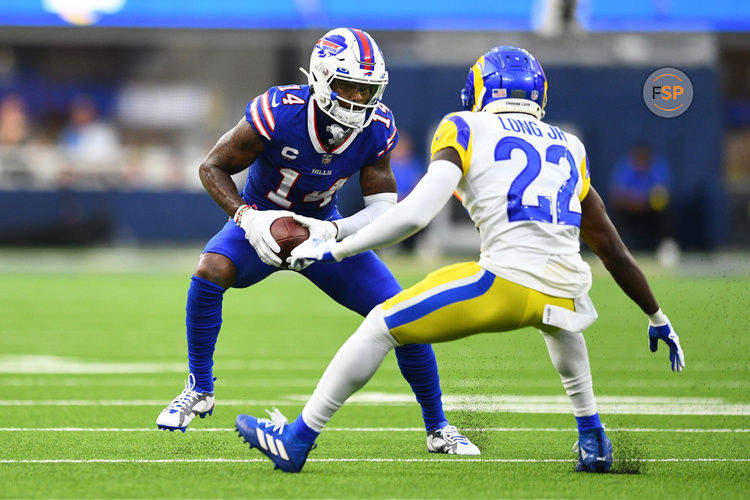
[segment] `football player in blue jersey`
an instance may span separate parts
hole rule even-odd
[[[381,51],[370,35],[358,29],[338,28],[326,33],[314,46],[307,75],[309,85],[274,86],[248,103],[244,117],[218,141],[199,168],[201,182],[218,205],[232,218],[205,246],[188,291],[186,323],[190,375],[184,389],[157,417],[158,428],[184,431],[195,416],[212,415],[214,404],[213,354],[222,321],[222,298],[227,289],[250,287],[280,269],[279,247],[269,231],[273,220],[296,214],[310,229],[310,239],[343,239],[376,218],[397,201],[396,184],[390,165],[390,153],[399,139],[392,112],[380,100],[389,79]],[[382,261],[371,251],[333,265],[315,264],[297,270],[340,304],[364,316],[379,303],[401,292],[401,287]],[[480,454],[478,448],[448,423],[442,409],[440,386],[434,354],[430,345],[410,344],[395,349],[399,366],[422,408],[430,453]],[[337,191],[358,170],[366,208],[343,219],[336,207]],[[244,190],[239,195],[231,176],[250,167]]]

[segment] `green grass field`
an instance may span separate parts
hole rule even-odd
[[[665,349],[651,355],[647,347],[645,318],[606,275],[597,270],[592,296],[601,317],[586,333],[600,411],[615,449],[614,475],[575,474],[575,423],[557,375],[549,361],[541,335],[529,329],[512,333],[482,335],[436,347],[445,402],[450,420],[482,447],[481,458],[459,458],[427,454],[419,409],[391,354],[373,380],[336,415],[300,475],[277,472],[258,451],[247,449],[232,430],[237,413],[261,414],[275,405],[291,419],[297,415],[334,352],[359,323],[360,318],[338,306],[302,278],[291,273],[279,273],[253,289],[231,291],[225,298],[224,325],[216,352],[217,404],[213,417],[195,420],[186,434],[155,430],[157,413],[182,389],[185,374],[184,304],[191,263],[165,266],[139,264],[90,266],[88,272],[61,258],[54,267],[47,260],[15,255],[26,264],[19,271],[0,264],[0,498],[622,498],[747,498],[750,472],[750,338],[745,331],[750,303],[750,275],[709,276],[657,273],[651,279],[654,291],[680,334],[688,363],[684,373],[670,372]],[[432,266],[400,260],[393,267],[404,286],[417,281]]]

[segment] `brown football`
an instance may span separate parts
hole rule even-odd
[[[288,265],[286,261],[293,249],[308,238],[310,233],[307,227],[297,222],[291,217],[282,217],[277,219],[271,224],[270,229],[271,234],[280,247],[278,254],[282,261],[282,267],[287,269]]]

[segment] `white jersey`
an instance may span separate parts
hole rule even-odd
[[[480,266],[505,279],[554,296],[574,298],[584,295],[592,285],[590,267],[581,259],[579,238],[581,219],[581,202],[589,191],[590,179],[585,149],[578,137],[545,123],[528,114],[512,113],[460,112],[447,115],[439,126],[432,143],[432,153],[451,146],[461,155],[463,176],[457,187],[458,194],[480,233],[481,240]]]

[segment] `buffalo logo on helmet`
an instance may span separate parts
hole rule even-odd
[[[318,52],[318,56],[322,58],[329,56],[335,56],[339,54],[347,48],[346,42],[343,36],[339,35],[332,35],[320,39],[315,46],[315,48]]]

